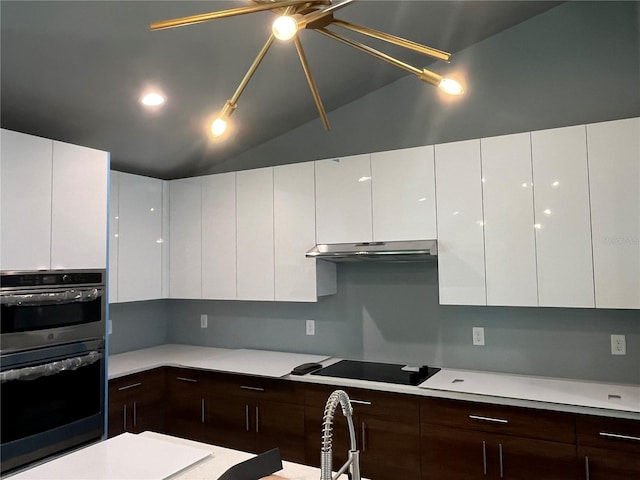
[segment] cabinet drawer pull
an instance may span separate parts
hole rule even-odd
[[[486,477],[487,473],[487,464],[486,445],[486,441],[483,441],[482,444],[483,465],[483,473]]]
[[[127,430],[127,407],[125,403],[123,411],[123,431],[126,432]]]
[[[141,382],[137,382],[139,383],[136,383],[124,386],[118,388],[118,391],[121,391],[136,387],[137,387],[143,384]]]
[[[639,441],[640,443],[640,437],[631,436],[619,434],[610,433],[604,432],[600,432],[599,435],[606,438],[611,438],[625,440],[635,441]]]
[[[244,386],[240,386],[240,388],[246,390],[257,391],[261,392],[265,391],[265,389],[260,387]]]
[[[589,457],[587,456],[585,456],[585,478],[586,480],[590,480],[590,476],[589,461]]]
[[[177,380],[186,382],[197,383],[198,381],[199,380],[183,377],[176,377]]]
[[[372,402],[368,401],[352,400],[350,400],[351,405],[352,404],[363,405],[372,405]]]
[[[500,474],[500,478],[504,478],[504,474],[503,457],[503,446],[500,442],[499,447],[499,460]]]
[[[133,422],[134,430],[136,426],[137,428],[137,406],[135,400],[133,403]]]
[[[205,400],[203,397],[201,400],[201,423],[204,424],[205,422]]]
[[[473,420],[483,421],[493,423],[507,424],[508,420],[504,419],[488,417],[473,415],[469,415],[469,418]]]
[[[259,433],[259,407],[257,406],[256,405],[255,410],[256,419],[255,421],[256,423],[255,428],[255,432],[258,433]]]
[[[365,452],[366,450],[366,426],[364,422],[361,423],[362,441],[362,452]]]
[[[245,405],[245,415],[246,431],[249,432],[249,404]]]

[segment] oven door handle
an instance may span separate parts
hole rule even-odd
[[[0,383],[16,380],[34,380],[41,377],[54,375],[66,371],[72,371],[92,364],[103,358],[103,353],[96,351],[92,351],[85,355],[56,361],[30,367],[26,367],[0,372]]]
[[[60,304],[65,304],[77,302],[86,302],[95,300],[103,296],[104,292],[102,288],[87,288],[83,289],[71,289],[62,291],[45,293],[17,294],[11,294],[0,296],[0,304],[8,306],[38,306]]]

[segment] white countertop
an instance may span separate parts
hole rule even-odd
[[[52,459],[12,475],[11,480],[190,480],[217,479],[229,468],[254,456],[253,454],[152,432],[144,432],[138,435],[127,433],[99,442]],[[283,461],[283,469],[275,473],[276,477],[265,477],[286,480],[317,480],[320,475],[319,468]],[[347,479],[344,474],[340,479]]]
[[[382,391],[523,407],[623,418],[640,419],[640,385],[623,385],[566,379],[451,369],[444,369],[419,386],[414,386],[310,375],[301,376],[287,375],[282,377],[294,381],[332,385],[348,388],[363,388]],[[217,356],[221,361],[227,352],[241,352],[237,350],[181,345],[162,345],[141,350],[109,356],[109,379],[161,366],[180,366],[192,368],[202,368],[206,363],[223,365],[214,361]],[[331,358],[320,362],[326,366],[341,359]],[[276,356],[278,352],[268,352]],[[252,374],[245,369],[243,373]]]

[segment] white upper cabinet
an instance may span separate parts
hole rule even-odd
[[[105,152],[8,131],[2,129],[1,146],[1,205],[2,225],[0,238],[2,251],[0,263],[2,270],[73,269],[105,269],[107,257],[107,196],[109,155]]]
[[[237,298],[243,300],[274,300],[274,256],[273,189],[273,167],[236,172],[237,218]]]
[[[315,236],[314,167],[313,161],[274,167],[274,230],[275,252],[275,301],[292,301],[315,302],[318,296],[336,293],[336,264],[305,257],[305,253],[316,244]]]
[[[51,269],[84,269],[89,268],[106,269],[107,251],[107,195],[109,168],[109,154],[101,151],[60,142],[53,141],[52,217],[51,226]]]
[[[170,298],[170,211],[170,182],[168,181],[162,180],[162,235],[162,287],[162,291],[161,298]]]
[[[116,171],[110,171],[109,218],[109,238],[108,242],[109,254],[109,267],[108,276],[109,280],[108,295],[108,299],[109,303],[114,303],[118,302],[118,261],[119,239],[119,185],[120,173]]]
[[[375,153],[371,154],[373,237],[373,241],[436,239],[435,173],[434,168],[434,146],[420,147]]]
[[[593,231],[593,252],[595,291],[595,303],[597,308],[640,308],[640,118],[628,119],[587,125],[587,136],[592,227]]]
[[[321,244],[336,243],[369,242],[373,240],[372,225],[371,172],[370,154],[365,154],[325,160],[315,161],[316,189],[316,221],[317,243]]]
[[[202,220],[201,177],[196,177],[169,181],[170,197],[170,298],[202,298],[201,283],[202,260],[201,253],[201,228]]]
[[[202,297],[208,299],[233,299],[237,298],[236,280],[236,173],[232,172],[202,177]]]
[[[120,173],[119,180],[118,283],[118,301],[122,302],[155,299],[162,298],[162,252],[164,241],[162,236],[163,208],[163,193],[161,180],[142,176]]]
[[[52,159],[52,144],[50,140],[2,129],[0,133],[0,217],[1,221],[0,236],[0,270],[27,270],[50,269],[50,262]]]
[[[480,143],[478,139],[435,146],[438,244],[438,262],[440,304],[477,305],[486,305],[482,197]]]
[[[586,138],[586,127],[578,126],[531,132],[535,210],[535,225],[539,306],[554,307],[594,307],[594,294],[590,214]]]

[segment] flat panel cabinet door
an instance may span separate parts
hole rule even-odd
[[[434,150],[433,145],[376,153],[371,154],[373,230],[373,241],[436,239],[436,229]]]
[[[536,252],[535,247],[530,133],[525,133],[481,139],[482,157],[482,179],[484,214],[487,305],[537,306]]]
[[[118,303],[118,261],[119,239],[119,183],[120,173],[116,171],[110,171],[110,193],[109,197],[110,201],[109,212],[109,238],[108,242],[109,248],[109,269],[108,274],[109,282],[108,295],[109,303]]]
[[[236,176],[237,202],[237,287],[238,300],[274,300],[274,274],[273,173],[273,167],[237,172]]]
[[[587,125],[587,142],[589,165],[589,177],[591,204],[591,217],[593,232],[593,253],[596,308],[621,308],[640,309],[640,118],[621,120]]]
[[[317,240],[318,244],[336,243],[369,242],[373,240],[372,231],[371,174],[370,154],[365,154],[339,158],[315,161],[316,187],[316,224]]]
[[[204,299],[236,299],[237,295],[236,286],[236,172],[202,176],[202,200],[203,204],[202,217],[202,293]]]
[[[105,269],[107,257],[107,195],[109,168],[109,154],[101,151],[60,142],[54,140],[53,144],[51,248],[51,269],[84,269],[88,268]]]
[[[171,181],[169,187],[170,193],[170,298],[201,298],[201,218],[201,177],[195,177]]]
[[[0,236],[0,270],[33,270],[50,268],[51,211],[52,159],[52,142],[53,141],[3,129],[0,132],[0,217],[1,221]]]
[[[438,267],[440,304],[463,305],[486,305],[482,196],[480,145],[479,139],[434,146],[435,148],[438,240]]]
[[[594,307],[594,296],[588,175],[585,125],[531,132],[535,210],[535,225],[539,306],[550,307]]]
[[[119,192],[119,244],[118,257],[119,261],[118,298],[121,302],[155,299],[162,297],[162,181],[147,177],[121,173]]]
[[[315,205],[314,166],[313,162],[308,162],[274,167],[274,220],[275,254],[275,301],[292,301],[315,302],[323,286],[318,284],[317,269],[328,268],[333,270],[333,284],[335,289],[335,265],[318,262],[314,259],[305,257],[305,253],[315,245]]]

